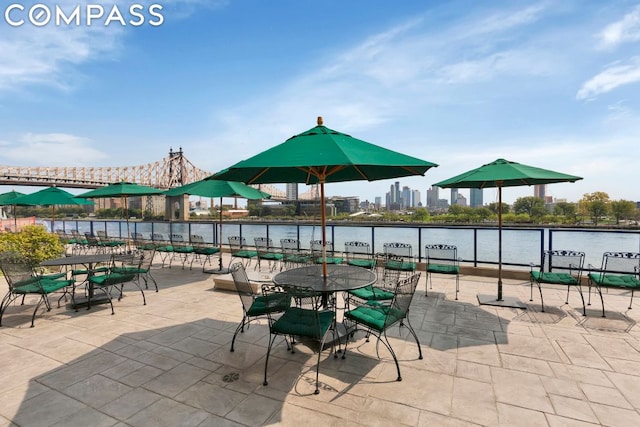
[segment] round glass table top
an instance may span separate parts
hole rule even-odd
[[[278,285],[283,286],[291,285],[307,287],[316,291],[325,292],[335,292],[356,289],[375,283],[377,277],[375,273],[365,268],[347,265],[331,264],[327,265],[327,276],[323,278],[322,269],[322,265],[318,264],[290,269],[279,273],[273,277],[273,282]]]

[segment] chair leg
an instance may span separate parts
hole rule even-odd
[[[264,377],[263,386],[268,386],[267,375],[268,364],[270,352],[277,335],[273,335],[270,339],[269,341],[267,353],[265,360],[265,366]]]
[[[456,275],[456,295],[455,300],[458,300],[459,286],[459,275]]]
[[[542,289],[541,285],[538,281],[537,283],[541,299],[541,311],[544,312],[544,305]]]
[[[605,314],[604,302],[601,287],[599,286],[597,286],[597,289],[600,296],[602,307],[602,317],[606,317]]]
[[[419,359],[422,360],[423,358],[421,347],[419,340],[415,331],[411,324],[408,315],[406,318],[406,324],[410,332],[413,336],[416,342],[419,352]]]
[[[633,298],[634,294],[634,289],[631,289],[631,296],[630,303],[628,309],[632,309]]]
[[[245,313],[242,320],[238,325],[235,331],[233,336],[231,345],[230,352],[234,352],[234,346],[237,335],[239,332],[243,333],[246,319],[246,315]]]
[[[378,342],[382,342],[389,351],[391,354],[394,360],[396,366],[397,372],[397,381],[402,381],[402,380],[399,363],[397,359],[397,357],[390,343],[386,334],[386,330],[385,330],[382,335],[378,335]]]
[[[31,326],[29,327],[33,328],[35,326],[34,323],[37,312],[43,301],[45,301],[45,295],[43,294],[37,304],[33,312],[31,320]]]

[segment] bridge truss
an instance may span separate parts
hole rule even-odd
[[[182,148],[174,152],[171,148],[168,156],[156,162],[138,166],[92,167],[4,166],[0,164],[0,185],[39,186],[54,186],[72,188],[92,189],[123,181],[135,183],[165,190],[198,181],[212,175],[212,173],[198,168],[184,156]],[[286,200],[286,192],[272,185],[263,184],[255,187],[272,195],[273,200]],[[312,200],[317,198],[315,186],[306,192],[299,195],[299,199]]]

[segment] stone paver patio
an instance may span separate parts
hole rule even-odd
[[[545,288],[546,313],[540,313],[539,296],[529,303],[529,282],[505,280],[504,293],[528,303],[528,310],[478,306],[476,294],[496,292],[496,279],[462,276],[459,301],[455,301],[453,280],[444,276],[436,279],[426,298],[424,271],[409,315],[421,341],[424,359],[418,361],[416,345],[405,329],[394,328],[393,345],[400,357],[403,381],[397,383],[394,362],[382,345],[377,359],[375,341],[366,342],[362,333],[357,333],[345,360],[332,358],[325,350],[320,370],[321,394],[313,395],[315,374],[313,352],[301,344],[295,354],[288,353],[283,342],[275,346],[269,366],[269,386],[262,385],[268,331],[264,322],[255,324],[238,337],[235,353],[228,352],[232,334],[241,317],[240,301],[234,293],[214,289],[215,276],[177,267],[160,269],[157,264],[152,271],[160,286],[159,294],[149,290],[145,307],[138,291],[130,290],[122,301],[115,303],[115,316],[105,305],[77,312],[63,307],[36,317],[36,328],[29,328],[32,305],[9,307],[0,330],[0,361],[3,377],[0,393],[0,426],[155,426],[356,425],[439,425],[623,426],[640,425],[640,332],[635,323],[640,315],[640,306],[628,311],[629,295],[614,291],[606,297],[607,319],[598,315],[599,299],[590,307],[586,318],[581,315],[580,297],[574,291],[565,306],[566,289]]]

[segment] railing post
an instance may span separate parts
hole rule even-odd
[[[473,232],[473,261],[474,267],[477,267],[478,266],[477,255],[477,233],[478,229],[474,227]]]

